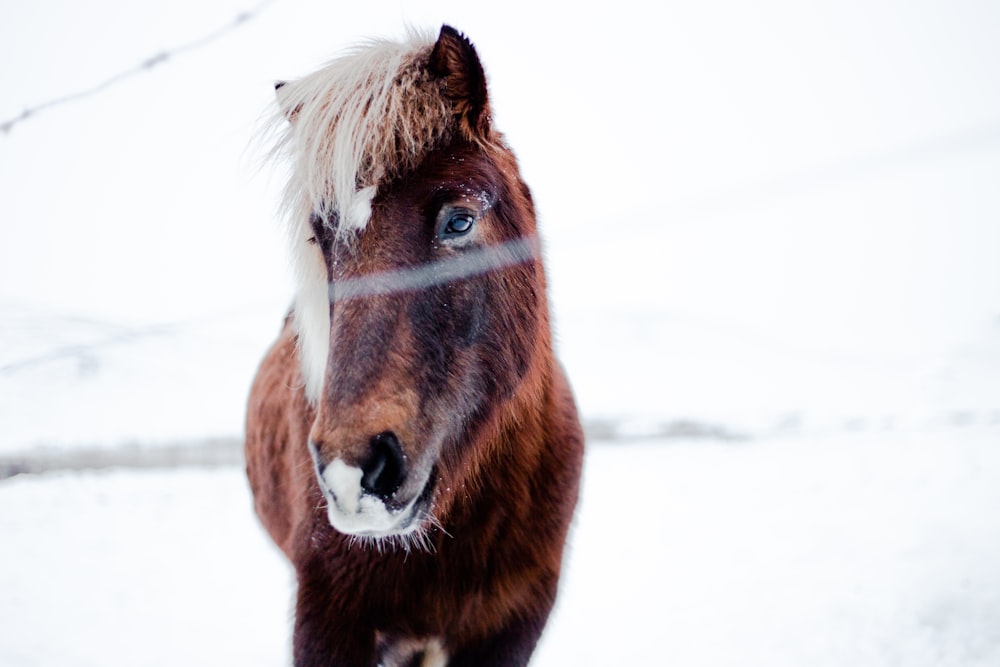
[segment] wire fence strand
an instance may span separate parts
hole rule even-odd
[[[333,281],[329,287],[330,302],[342,302],[354,299],[420,290],[484,274],[493,271],[530,262],[539,258],[538,239],[529,235],[499,244],[468,250],[456,255],[432,262],[412,267],[382,272],[364,276]]]
[[[19,115],[0,122],[0,133],[9,134],[15,126],[37,116],[41,113],[55,107],[63,106],[97,96],[128,79],[152,70],[157,67],[184,53],[205,47],[222,38],[258,16],[276,0],[264,0],[252,8],[239,13],[230,21],[204,36],[183,44],[156,53],[142,60],[139,64],[114,74],[93,86],[79,91],[62,95],[26,108]]]

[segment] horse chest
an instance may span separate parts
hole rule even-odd
[[[515,608],[522,607],[533,594],[522,565],[526,562],[511,551],[510,545],[498,546],[487,556],[480,550],[472,550],[459,538],[449,537],[432,552],[390,553],[378,554],[353,545],[331,564],[329,584],[333,604],[348,616],[367,620],[366,625],[376,629],[379,643],[390,656],[437,655],[441,652],[423,646],[426,641],[412,638],[441,638],[449,644],[489,633]],[[401,657],[383,663],[387,665],[436,665],[444,662],[410,662]]]

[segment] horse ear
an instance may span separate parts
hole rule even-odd
[[[288,92],[281,89],[286,86],[287,81],[276,81],[274,87],[277,100],[282,112],[289,122],[294,122],[301,108],[301,103],[294,106],[289,98]]]
[[[444,80],[446,94],[452,102],[462,130],[469,139],[486,138],[490,132],[490,115],[485,74],[475,49],[471,42],[462,34],[450,26],[444,24],[430,57],[430,68],[433,73]]]

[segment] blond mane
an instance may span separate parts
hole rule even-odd
[[[451,138],[455,126],[452,103],[446,95],[440,78],[431,74],[428,65],[435,38],[411,31],[405,41],[374,40],[359,46],[306,77],[280,85],[277,91],[279,107],[271,126],[279,129],[272,155],[288,160],[291,171],[282,202],[287,221],[296,285],[295,319],[307,396],[315,402],[321,393],[329,345],[329,292],[325,264],[317,245],[309,242],[314,233],[309,220],[315,213],[342,238],[350,237],[365,227],[371,215],[371,202],[381,184],[418,166],[428,153]]]

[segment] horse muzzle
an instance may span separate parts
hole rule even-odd
[[[427,516],[433,483],[433,477],[430,470],[411,469],[397,437],[393,432],[383,432],[371,438],[368,453],[359,460],[350,462],[341,456],[326,462],[321,451],[311,440],[309,448],[314,460],[319,486],[327,502],[328,519],[334,528],[343,534],[375,538],[405,535],[417,530]]]

